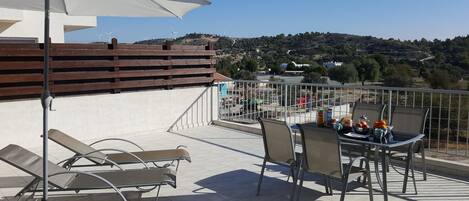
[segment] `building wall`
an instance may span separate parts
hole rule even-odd
[[[50,111],[49,128],[54,128],[70,134],[81,140],[101,139],[107,137],[136,135],[151,132],[160,133],[166,131],[204,91],[205,87],[193,87],[171,90],[159,90],[127,93],[94,95],[67,97],[59,97],[54,99],[52,107],[55,111]],[[17,144],[28,148],[32,148],[36,150],[41,147],[42,139],[40,136],[42,133],[42,111],[40,100],[27,100],[7,102],[0,102],[0,131],[2,139],[0,142],[0,148],[10,144]],[[217,110],[213,109],[213,114],[218,114]],[[216,87],[213,96],[216,100]]]
[[[6,9],[0,8],[0,37],[37,37],[39,42],[43,42],[44,30],[44,16],[43,12],[35,11],[29,11]],[[96,17],[68,16],[58,13],[51,13],[50,18],[50,35],[53,43],[64,43],[64,34],[66,30],[76,30],[94,27],[96,27]]]

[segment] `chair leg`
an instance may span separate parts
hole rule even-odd
[[[411,160],[411,171],[412,177],[414,188],[415,194],[418,194],[416,182],[414,171],[415,167],[414,158],[415,160],[414,154],[413,152]]]
[[[294,166],[292,166],[290,167],[291,171],[292,179],[293,181],[292,186],[292,190],[290,195],[290,199],[293,200],[294,198],[296,188],[298,177],[299,176],[295,174],[295,171],[296,167]]]
[[[155,200],[156,201],[160,200],[159,199],[159,192],[160,194],[161,185],[159,185],[157,190],[157,194]]]
[[[391,152],[389,149],[389,152],[386,158],[387,162],[386,163],[386,172],[389,173],[390,171],[391,157],[390,158],[391,154]]]
[[[369,158],[367,159],[371,158],[371,151],[369,147],[366,154],[366,158]],[[370,180],[371,183],[371,181],[370,178],[366,177],[364,177],[363,180],[363,184],[367,183],[367,179]],[[369,162],[368,165],[369,167]]]
[[[328,178],[329,192],[332,197],[333,194],[333,190],[331,180],[328,176],[327,179]]]
[[[371,180],[371,175],[370,166],[368,162],[366,164],[366,169],[367,173],[365,174],[367,174],[365,178],[367,180],[367,184],[369,192],[369,197],[370,201],[373,201],[373,192]]]
[[[264,174],[266,163],[266,159],[264,159],[262,167],[261,172],[258,183],[257,191],[256,196],[259,196],[260,192],[261,185]]]
[[[425,153],[425,149],[423,145],[423,144],[422,142],[422,147],[421,156],[423,167],[423,180],[426,181],[427,181],[427,169],[426,164]]]
[[[366,177],[362,176],[357,178],[357,182],[360,182],[362,177],[363,177],[363,181],[365,184],[365,178]],[[360,160],[360,163],[359,168],[362,169],[363,169],[363,165],[364,161],[362,160]],[[365,156],[365,153],[364,150],[361,154],[361,156]]]
[[[409,169],[412,167],[410,167],[411,157],[409,152],[408,155],[406,158],[405,172],[404,177],[403,186],[402,193],[406,193],[408,178]]]
[[[348,176],[349,176],[346,172],[345,175],[344,174],[342,181],[343,179],[342,183],[343,181],[343,189],[342,189],[340,201],[344,201],[345,199],[345,194],[347,190],[348,186]]]
[[[296,197],[296,201],[299,201],[301,193],[303,186],[304,175],[304,171],[302,168],[299,172],[298,178],[300,182],[299,185],[298,193],[297,193]],[[293,201],[293,197],[294,197],[293,195],[292,199]]]
[[[326,194],[330,195],[328,194],[330,194],[329,190],[329,186],[328,179],[326,175],[323,175],[324,183],[325,190]]]

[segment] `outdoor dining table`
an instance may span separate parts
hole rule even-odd
[[[393,148],[399,147],[410,146],[418,141],[422,140],[425,135],[424,134],[420,134],[410,138],[394,138],[393,142],[383,143],[378,143],[368,139],[357,139],[343,136],[339,135],[339,139],[342,143],[353,144],[359,146],[368,147],[371,151],[374,147],[375,155],[380,155],[380,157],[373,157],[368,159],[374,160],[375,164],[375,170],[378,182],[382,190],[384,198],[384,201],[388,201],[387,176],[387,166],[386,153]],[[297,141],[296,134],[300,133],[299,128],[296,123],[295,125],[290,125],[291,130],[295,135],[295,141]],[[381,159],[381,166],[382,170],[381,177],[380,179],[379,173],[378,160]],[[315,126],[317,124],[312,123],[311,126]]]

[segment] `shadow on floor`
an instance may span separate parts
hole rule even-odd
[[[210,177],[196,182],[197,185],[210,190],[229,200],[289,200],[289,196],[292,188],[292,183],[284,180],[267,176],[269,175],[264,176],[261,189],[261,195],[256,198],[256,192],[259,174],[242,169],[239,169]],[[308,195],[313,200],[324,195],[322,194],[324,193],[305,188],[303,191],[304,195]]]

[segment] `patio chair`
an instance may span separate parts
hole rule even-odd
[[[393,108],[392,115],[391,124],[393,127],[393,136],[400,138],[410,138],[420,134],[424,133],[425,125],[427,117],[429,110],[428,108],[409,108],[397,106]],[[423,139],[410,146],[397,147],[390,150],[390,159],[398,160],[402,160],[406,162],[406,166],[404,176],[404,184],[402,192],[404,193],[406,192],[408,173],[410,168],[411,173],[411,177],[413,180],[415,193],[417,193],[417,189],[415,181],[414,168],[414,161],[416,153],[420,153],[423,166],[423,180],[426,180],[426,169],[425,152]],[[393,168],[399,173],[400,173],[394,166],[390,163]]]
[[[173,170],[166,168],[136,169],[111,171],[112,170],[89,172],[75,171],[71,171],[61,167],[51,162],[48,162],[49,167],[48,172],[49,191],[73,191],[78,192],[84,190],[114,189],[121,197],[124,201],[125,199],[119,189],[124,188],[158,187],[157,198],[158,198],[161,185],[169,185],[176,188],[176,174]],[[39,156],[17,145],[11,144],[0,150],[0,160],[5,162],[23,171],[31,176],[31,180],[15,197],[19,197],[28,192],[35,192],[42,191],[42,182],[40,182],[43,178],[43,159]]]
[[[264,146],[265,154],[262,166],[261,172],[258,183],[257,193],[256,196],[260,194],[261,185],[266,165],[266,161],[272,163],[289,167],[290,171],[289,176],[291,175],[293,179],[293,183],[292,192],[291,196],[293,197],[294,190],[296,185],[297,178],[296,176],[298,171],[299,165],[298,156],[295,151],[295,145],[292,137],[292,133],[290,127],[284,121],[280,121],[271,119],[258,118],[262,129],[262,133]]]
[[[156,167],[161,167],[156,164],[158,162],[165,162],[172,161],[162,166],[163,167],[167,167],[177,160],[176,170],[177,172],[179,166],[180,160],[192,161],[188,152],[180,146],[175,149],[146,151],[140,146],[135,143],[128,140],[116,138],[110,138],[97,141],[88,145],[56,129],[49,129],[49,139],[68,149],[76,154],[75,156],[70,158],[64,163],[63,167],[69,168],[73,167],[94,166],[110,166],[114,165],[111,161],[120,165],[127,164],[133,164],[142,163],[145,167],[147,163],[153,163]],[[125,142],[140,149],[142,151],[134,152],[130,152],[120,149],[113,148],[111,149],[96,149],[92,146],[105,141],[118,141]],[[75,163],[82,158],[86,158],[94,164],[84,164],[76,165]],[[120,152],[118,153],[104,153],[104,151],[109,151]]]
[[[299,125],[301,133],[303,153],[302,165],[298,176],[299,182],[299,190],[297,196],[297,201],[299,199],[303,185],[303,179],[305,172],[316,173],[323,175],[325,179],[325,188],[327,194],[332,195],[333,193],[331,182],[331,178],[339,179],[342,183],[343,187],[340,200],[343,201],[348,187],[348,183],[357,178],[362,176],[367,178],[367,183],[369,191],[369,199],[373,201],[372,185],[370,179],[370,167],[368,159],[366,157],[360,156],[353,159],[347,164],[342,164],[342,156],[340,142],[335,131],[327,128],[319,128],[315,127],[310,124],[302,124],[304,125]],[[360,161],[364,161],[365,165],[365,168],[361,168],[354,166],[354,163]]]
[[[361,116],[365,115],[367,117],[371,124],[379,120],[383,119],[383,115],[385,108],[386,110],[386,105],[378,104],[372,104],[356,102],[353,109],[352,114],[352,120],[357,121]]]
[[[387,106],[386,104],[375,104],[355,102],[352,113],[352,119],[353,121],[357,121],[360,117],[364,115],[368,118],[370,127],[375,122],[383,119],[384,112]],[[354,144],[346,143],[342,143],[342,148],[348,155],[351,160],[352,156],[357,155],[366,156],[364,155],[369,153],[367,152],[369,151],[367,147],[358,146]],[[363,162],[360,162],[360,168],[364,167],[363,166]],[[360,178],[357,180],[360,181]]]

